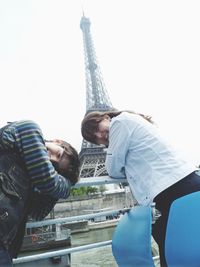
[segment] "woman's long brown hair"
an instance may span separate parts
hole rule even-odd
[[[92,143],[97,144],[96,142],[96,138],[94,133],[97,132],[99,122],[103,120],[104,116],[107,115],[111,118],[115,117],[119,115],[123,112],[127,112],[140,115],[141,116],[148,121],[148,122],[153,123],[151,116],[146,115],[132,111],[125,110],[121,111],[117,111],[116,110],[112,111],[107,111],[103,112],[99,111],[94,111],[89,113],[85,115],[84,119],[82,120],[81,127],[81,132],[84,139]]]

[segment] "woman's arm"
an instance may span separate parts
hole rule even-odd
[[[124,178],[125,176],[125,170],[126,156],[128,152],[130,132],[127,126],[123,121],[116,120],[111,124],[109,134],[109,146],[107,151],[106,162],[106,168],[108,172],[109,176],[113,177],[114,178]]]

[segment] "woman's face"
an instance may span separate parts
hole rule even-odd
[[[109,116],[105,115],[103,119],[98,123],[98,128],[96,132],[94,134],[96,139],[96,143],[99,145],[102,144],[106,146],[108,146],[109,142],[109,132],[110,118]]]

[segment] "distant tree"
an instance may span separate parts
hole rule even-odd
[[[87,191],[87,188],[85,187],[81,187],[79,188],[72,188],[71,191],[71,195],[76,196],[86,195]]]
[[[89,186],[88,187],[84,187],[74,188],[71,189],[71,195],[76,196],[80,196],[94,194],[99,192],[97,191],[99,191],[97,187]]]
[[[97,187],[93,187],[92,185],[92,187],[90,186],[88,187],[87,188],[87,194],[89,195],[90,194],[94,194],[99,192],[97,191],[99,191]]]
[[[104,185],[100,185],[99,187],[99,191],[101,192],[102,195],[106,190],[106,186]]]

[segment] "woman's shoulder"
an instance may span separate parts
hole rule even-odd
[[[122,111],[124,112],[120,112],[122,113],[116,117],[115,116],[116,120],[123,121],[135,120],[139,118],[139,120],[141,116],[138,114],[125,111]]]
[[[112,124],[118,125],[122,125],[120,126],[128,129],[132,129],[138,127],[149,128],[147,127],[152,127],[154,126],[150,123],[139,114],[135,113],[125,112],[125,111],[121,113],[121,114],[114,118],[116,120],[112,120]]]
[[[129,113],[129,112],[124,111],[122,112],[117,116],[113,118],[112,118],[111,122],[111,126],[120,127],[125,128],[123,129],[127,128],[127,130],[130,126],[131,127],[134,122],[136,118],[134,117],[137,116],[138,118],[138,115],[133,113]]]

